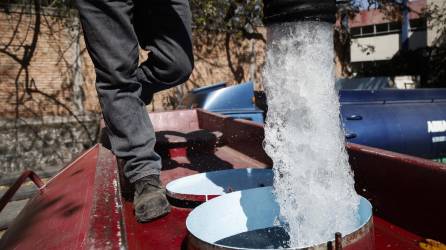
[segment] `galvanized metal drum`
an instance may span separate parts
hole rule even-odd
[[[177,201],[194,202],[199,204],[213,198],[232,192],[255,188],[261,187],[272,186],[273,182],[273,173],[271,169],[259,169],[248,168],[244,169],[234,169],[208,172],[184,177],[175,180],[167,184],[166,188],[168,197]]]
[[[293,249],[336,249],[336,242],[339,250],[342,244],[342,249],[354,250],[352,249],[370,250],[374,249],[374,239],[372,213],[372,206],[365,198],[361,197],[359,208],[359,214],[360,222],[358,227],[354,230],[335,240],[335,232],[333,232],[333,238],[329,239],[325,242],[319,242],[311,246],[307,246],[292,248],[285,245],[289,236],[282,228],[275,226],[275,221],[279,214],[279,207],[274,198],[272,191],[272,187],[263,187],[230,193],[211,200],[197,207],[191,212],[186,221],[186,225],[189,232],[188,249]]]

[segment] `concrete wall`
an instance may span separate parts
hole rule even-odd
[[[394,34],[389,34],[366,37],[354,38],[352,39],[351,52],[351,62],[364,62],[369,61],[390,60],[400,49],[401,38],[399,33],[392,33]],[[428,43],[427,38],[427,31],[416,31],[410,33],[410,37],[409,48],[413,50],[426,47]]]
[[[388,60],[392,58],[398,51],[400,47],[399,45],[400,37],[398,34],[390,34],[381,36],[369,37],[352,39],[351,52],[351,62],[375,61],[378,60]]]

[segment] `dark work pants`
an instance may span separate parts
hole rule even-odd
[[[160,156],[154,151],[155,141],[154,131],[145,107],[151,100],[154,93],[177,85],[186,81],[189,77],[193,68],[193,61],[191,35],[191,15],[188,0],[76,0],[79,11],[85,39],[88,51],[95,66],[96,76],[96,87],[112,150],[117,157],[125,160],[124,172],[126,176],[132,183],[143,177],[160,173],[161,165]],[[150,51],[148,60],[138,66],[139,54],[139,46]]]

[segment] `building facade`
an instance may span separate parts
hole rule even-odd
[[[393,58],[402,48],[402,22],[399,20],[393,20],[381,10],[375,9],[374,10],[362,11],[351,20],[349,24],[352,36],[351,53],[351,62],[356,63],[389,60]],[[421,48],[425,48],[428,44],[428,32],[426,19],[422,15],[427,6],[426,0],[414,0],[409,3],[410,12],[409,16],[410,20],[409,45],[409,50],[415,50]]]
[[[390,16],[385,10],[375,9],[362,11],[353,18],[349,20],[349,27],[352,36],[350,50],[350,59],[354,75],[361,76],[388,76],[393,78],[396,86],[400,88],[411,88],[416,87],[423,78],[428,69],[423,66],[427,64],[426,52],[427,48],[434,46],[438,39],[439,32],[442,28],[438,24],[430,23],[425,14],[428,10],[436,5],[442,8],[446,8],[446,1],[442,0],[412,0],[408,2],[409,15],[408,16],[410,26],[407,27],[403,25],[401,15]],[[403,29],[407,29],[408,33],[408,43],[407,47],[403,47]]]

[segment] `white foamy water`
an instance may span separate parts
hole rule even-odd
[[[358,226],[358,212],[359,198],[354,189],[354,182],[345,147],[345,141],[339,118],[340,111],[338,97],[334,87],[335,78],[334,69],[333,26],[327,23],[313,22],[299,22],[268,26],[267,57],[264,78],[269,109],[265,129],[265,150],[273,160],[275,177],[274,184],[275,195],[280,205],[281,220],[287,222],[287,230],[291,237],[290,246],[299,247],[321,243],[334,238],[335,232],[347,233]]]

